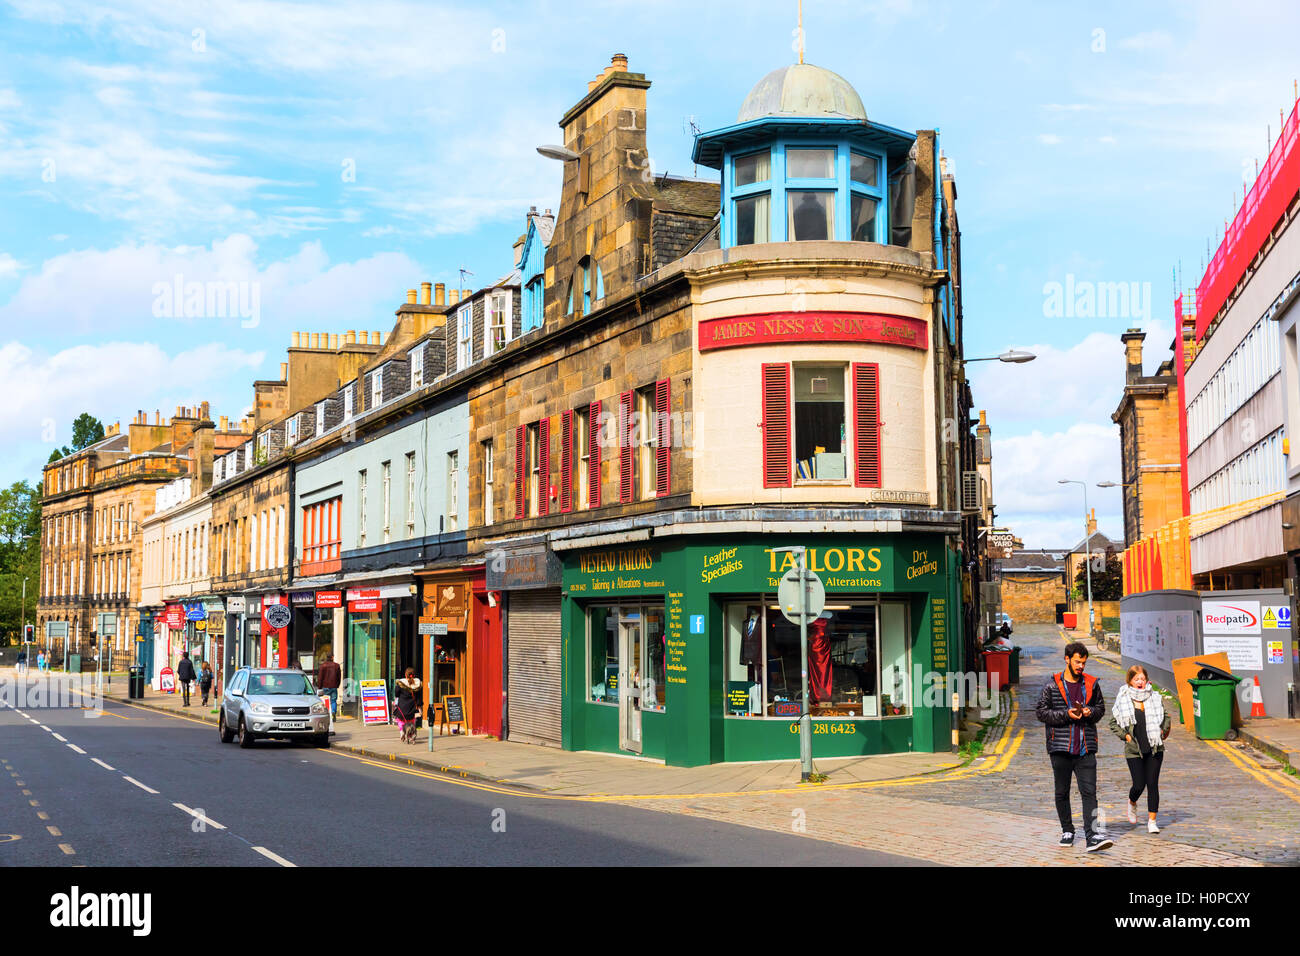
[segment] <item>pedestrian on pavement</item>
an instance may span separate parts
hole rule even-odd
[[[183,698],[183,707],[190,707],[190,684],[194,681],[196,676],[193,664],[189,658],[188,651],[182,651],[181,658],[178,664],[176,677],[182,684]]]
[[[396,697],[394,715],[399,727],[399,739],[407,743],[414,743],[420,711],[420,698],[421,682],[416,676],[413,668],[407,667],[403,678],[395,681]]]
[[[209,661],[204,661],[199,674],[198,681],[202,697],[202,706],[207,706],[214,679],[214,675]]]
[[[1045,724],[1047,748],[1053,771],[1056,807],[1062,828],[1059,846],[1073,847],[1075,835],[1070,800],[1071,778],[1076,778],[1082,800],[1087,852],[1095,852],[1111,847],[1113,843],[1099,826],[1096,792],[1097,723],[1105,712],[1104,698],[1096,678],[1084,673],[1089,651],[1081,642],[1072,642],[1064,648],[1065,667],[1062,672],[1052,674],[1041,690],[1036,707],[1036,717]]]
[[[15,668],[17,673],[24,673],[27,667],[27,655],[26,651],[20,651],[15,660]]]
[[[334,660],[332,653],[325,654],[325,659],[317,671],[317,687],[329,698],[331,716],[335,716],[337,712],[337,696],[341,681],[341,668]]]
[[[37,658],[38,672],[42,672],[46,669],[47,663],[46,655],[44,651],[40,651]]]
[[[1143,665],[1134,664],[1127,673],[1125,685],[1116,694],[1109,723],[1111,730],[1125,742],[1125,756],[1133,781],[1128,795],[1127,818],[1131,824],[1137,825],[1137,802],[1145,789],[1147,795],[1148,833],[1158,833],[1157,816],[1159,801],[1158,783],[1165,749],[1164,744],[1171,729],[1171,714],[1164,709],[1162,696],[1153,689]]]

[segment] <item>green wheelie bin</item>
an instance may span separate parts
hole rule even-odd
[[[1011,651],[1009,666],[1009,683],[1014,684],[1019,684],[1020,680],[1020,656],[1022,649],[1020,646],[1014,646]]]
[[[1233,695],[1241,679],[1217,667],[1202,664],[1196,679],[1188,679],[1193,691],[1194,728],[1198,738],[1204,740],[1224,740],[1236,735],[1232,728]]]

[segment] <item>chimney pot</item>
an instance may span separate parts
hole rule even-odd
[[[462,301],[468,300],[472,294],[472,289],[463,289],[461,295]]]
[[[281,381],[287,381],[287,362],[280,362],[280,377]],[[206,403],[205,404],[205,418],[206,416]]]
[[[615,53],[611,59],[611,64],[616,71],[626,72],[628,67],[628,59],[626,55],[621,53]]]
[[[291,348],[298,348],[300,341],[300,333],[296,331],[291,333]]]
[[[372,343],[378,345],[382,345],[382,335],[380,331],[372,331]]]
[[[440,306],[445,306],[446,302],[446,291],[444,283],[437,283],[434,288],[435,301],[435,305]]]
[[[317,350],[320,346],[319,341],[319,333],[310,333],[310,347]]]
[[[210,404],[207,400],[201,403],[201,408],[202,418],[206,420],[210,417]],[[288,363],[281,363],[281,372],[283,378]]]
[[[432,286],[431,282],[422,282],[419,304],[426,305],[431,305],[431,294]]]
[[[458,304],[459,300],[459,291],[455,289],[451,289],[448,294],[449,296],[448,304],[453,306]]]
[[[340,336],[336,333],[330,334],[330,349],[336,351],[338,350],[340,342]]]
[[[357,334],[356,330],[349,330],[345,336],[345,344],[350,345],[356,344],[357,338]]]
[[[598,85],[599,79],[594,79],[588,82],[588,93],[592,92],[596,87]]]
[[[359,344],[368,344],[368,339],[369,335],[368,331],[363,330],[358,333],[359,335]]]
[[[417,298],[417,290],[412,288],[407,290],[407,298],[406,300],[408,304],[416,304]]]

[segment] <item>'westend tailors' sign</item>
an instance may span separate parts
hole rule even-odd
[[[796,564],[793,553],[773,550],[768,543],[744,541],[659,548],[629,546],[565,556],[564,581],[568,593],[580,597],[677,591],[683,588],[702,587],[712,592],[765,593],[775,591],[782,575]],[[889,535],[825,539],[806,548],[806,566],[819,575],[828,591],[852,592],[942,590],[948,566],[942,543],[932,539]]]
[[[704,352],[717,349],[776,343],[832,342],[849,343],[857,342],[891,344],[924,350],[928,348],[928,328],[925,322],[905,317],[885,314],[846,312],[779,312],[706,320],[699,323],[699,351]]]

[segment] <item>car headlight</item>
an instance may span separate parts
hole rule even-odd
[[[318,715],[328,713],[328,705],[322,701],[317,701],[311,705],[310,710],[311,714]]]
[[[264,703],[255,703],[251,705],[251,711],[256,714],[270,714],[271,710],[270,706]]]

